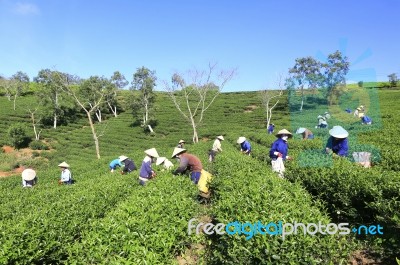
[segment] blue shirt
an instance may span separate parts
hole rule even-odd
[[[371,118],[367,116],[363,116],[362,118],[362,122],[365,123],[367,123],[372,122]]]
[[[269,125],[268,130],[269,133],[272,133],[274,130],[274,126],[273,125]]]
[[[274,154],[274,152],[278,152],[282,154],[283,161],[284,160],[286,160],[286,157],[288,153],[288,147],[287,142],[283,140],[280,138],[279,138],[274,142],[272,143],[271,148],[269,154],[270,158],[274,160],[278,158],[278,156]]]
[[[248,141],[244,141],[241,145],[241,146],[242,151],[249,153],[251,152],[251,146],[249,142]]]
[[[331,136],[328,140],[326,147],[332,149],[332,151],[336,154],[340,156],[347,156],[348,152],[348,140],[347,138],[341,139],[335,138]]]
[[[122,166],[122,164],[119,159],[115,159],[108,165],[113,168],[117,166],[123,167]]]
[[[152,172],[151,163],[151,159],[148,158],[148,157],[144,157],[146,158],[142,161],[142,164],[140,170],[139,176],[143,178],[151,178]]]

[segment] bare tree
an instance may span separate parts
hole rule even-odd
[[[272,112],[274,108],[275,108],[279,101],[279,99],[278,98],[282,96],[283,92],[283,78],[281,74],[279,74],[277,78],[276,84],[274,88],[278,88],[278,90],[272,90],[266,89],[261,92],[262,105],[264,106],[267,116],[267,126],[269,126],[272,116]]]
[[[172,77],[172,85],[168,82],[164,81],[164,87],[179,112],[190,124],[193,130],[193,142],[198,143],[198,135],[197,128],[203,120],[205,113],[213,103],[217,96],[221,93],[227,82],[231,80],[236,73],[236,69],[226,70],[216,70],[216,64],[209,63],[207,70],[189,70],[185,76],[177,73],[174,73]]]
[[[93,76],[88,79],[83,81],[80,86],[78,91],[71,86],[66,87],[65,91],[74,98],[77,104],[83,109],[87,116],[88,120],[92,133],[93,140],[94,140],[97,158],[100,159],[100,155],[99,138],[103,135],[104,131],[100,133],[96,132],[92,115],[97,112],[100,105],[105,103],[104,102],[107,91],[103,85],[107,82],[102,82],[106,79],[97,76]],[[87,95],[90,95],[90,101],[88,100]]]
[[[37,140],[37,142],[40,138],[40,135],[42,131],[42,129],[37,128],[40,126],[41,118],[42,117],[36,118],[35,119],[35,114],[36,114],[39,108],[39,107],[34,108],[36,109],[28,108],[27,110],[30,116],[34,132],[35,136],[35,140]]]

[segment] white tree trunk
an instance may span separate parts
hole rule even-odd
[[[193,130],[193,143],[198,143],[199,139],[198,138],[197,130],[195,122],[194,117],[191,116],[191,122]]]
[[[14,97],[13,104],[13,108],[15,112],[16,109],[16,102],[17,94],[15,94]]]
[[[113,107],[108,101],[107,103],[110,109],[114,116],[115,117],[117,117],[117,110],[116,106]]]
[[[98,159],[100,159],[100,154],[99,143],[97,135],[95,129],[91,115],[91,112],[87,111],[86,111],[89,122],[91,128],[92,134],[95,144],[96,154]]]
[[[58,94],[56,91],[55,96],[55,101],[54,116],[53,120],[54,124],[53,123],[53,128],[56,129],[57,125],[57,118],[58,102]]]
[[[95,113],[95,114],[97,118],[100,123],[102,122],[102,116],[101,111],[99,108]]]

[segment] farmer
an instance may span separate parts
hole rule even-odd
[[[113,171],[116,170],[117,167],[121,167],[123,166],[119,158],[112,160],[109,165],[109,167],[111,171],[111,173],[115,172]]]
[[[348,141],[347,136],[348,138],[348,133],[343,127],[339,126],[334,126],[330,131],[329,129],[329,133],[331,136],[328,140],[326,147],[326,153],[331,153],[331,151],[335,154],[339,156],[347,156],[348,150]]]
[[[237,141],[238,145],[239,143],[241,147],[241,150],[240,150],[243,154],[250,155],[251,151],[251,146],[249,142],[247,141],[245,137],[239,137]]]
[[[312,139],[314,139],[314,135],[313,134],[309,129],[301,127],[297,129],[296,134],[302,134],[303,140]]]
[[[360,105],[357,109],[358,111],[357,116],[358,114],[358,118],[362,118],[365,114],[365,107],[362,105]]]
[[[357,117],[358,117],[359,113],[360,110],[362,110],[358,107],[359,108],[355,108],[357,109],[355,110],[353,115]]]
[[[133,161],[127,157],[123,155],[119,157],[120,162],[123,162],[124,166],[123,171],[122,169],[121,174],[126,174],[137,169]]]
[[[270,123],[267,130],[268,134],[272,134],[274,130],[275,125],[272,123],[271,125]]]
[[[325,112],[324,115],[324,117],[326,120],[331,118],[331,117],[329,113],[330,112]]]
[[[202,164],[199,158],[191,154],[186,153],[186,149],[179,148],[175,148],[172,155],[172,158],[178,158],[180,162],[179,168],[174,171],[173,174],[175,175],[184,173],[188,171],[190,171],[190,175],[191,179],[194,184],[198,184],[198,182],[200,178],[202,169],[203,169]]]
[[[187,143],[185,141],[181,139],[178,143],[177,148],[184,148],[184,144]]]
[[[156,165],[161,165],[162,163],[165,169],[169,169],[173,167],[173,163],[170,161],[165,157],[158,157],[156,163]]]
[[[346,108],[346,110],[345,111],[350,114],[351,114],[352,110],[350,108]]]
[[[318,126],[315,127],[317,128],[327,128],[328,126],[328,124],[325,117],[321,115],[318,115],[317,120],[318,118]]]
[[[60,167],[61,171],[61,176],[59,181],[57,182],[61,185],[62,184],[71,185],[72,183],[72,175],[69,169],[70,167],[66,162],[63,162],[57,166]]]
[[[217,136],[213,144],[213,146],[211,150],[209,152],[209,160],[210,162],[214,161],[215,157],[218,152],[222,152],[221,143],[224,139],[225,138],[221,135],[219,136]]]
[[[279,176],[279,177],[283,178],[284,177],[283,173],[285,170],[283,161],[287,160],[291,160],[292,158],[288,156],[288,149],[287,140],[292,137],[292,135],[288,130],[284,129],[279,131],[276,135],[277,139],[276,141],[272,143],[271,148],[269,152],[269,155],[272,161],[271,162],[273,172],[277,172]]]
[[[155,148],[152,148],[144,151],[146,155],[142,162],[142,163],[139,174],[139,184],[143,186],[147,183],[146,182],[155,177],[156,175],[155,171],[152,170],[151,164],[155,162],[156,158],[160,157],[159,156]]]
[[[362,124],[369,125],[373,124],[372,123],[372,119],[368,116],[365,115],[361,117],[361,120]]]
[[[37,179],[36,172],[32,169],[24,169],[22,173],[22,183],[23,187],[32,187],[37,183]]]

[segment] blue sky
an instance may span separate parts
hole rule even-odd
[[[159,81],[169,80],[174,71],[183,72],[191,68],[205,69],[209,62],[217,62],[220,68],[238,68],[238,75],[225,87],[225,91],[258,90],[273,87],[279,73],[285,76],[297,57],[313,56],[322,61],[327,54],[339,50],[349,57],[351,65],[348,81],[388,81],[387,75],[393,73],[400,75],[399,36],[398,32],[400,4],[398,0],[368,1],[322,1],[312,0],[308,1],[286,0],[281,1],[187,0],[166,0],[140,1],[118,0],[111,1],[73,0],[34,0],[22,1],[0,0],[0,74],[10,76],[21,69],[32,78],[43,68],[52,68],[85,78],[95,75],[110,77],[115,70],[122,72],[130,82],[137,67],[144,66],[155,71]],[[163,89],[160,81],[157,89]]]

